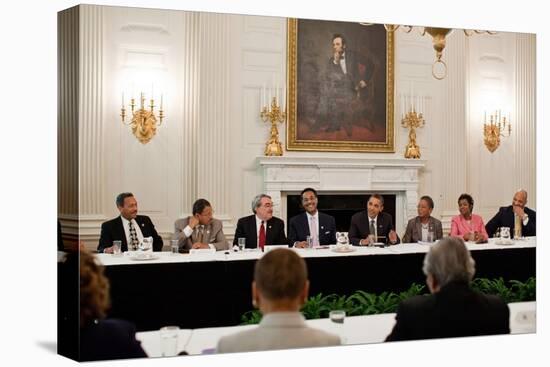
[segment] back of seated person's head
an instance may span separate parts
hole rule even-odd
[[[253,293],[254,301],[260,303],[258,305],[262,312],[267,311],[284,311],[298,311],[300,307],[306,300],[309,287],[309,283],[307,279],[307,268],[304,260],[297,254],[293,251],[288,249],[276,249],[268,252],[256,263],[255,268],[253,288]]]
[[[108,280],[103,273],[103,266],[98,264],[95,257],[87,251],[80,251],[80,324],[82,328],[93,323],[97,319],[101,319],[105,317],[107,310],[110,305],[109,288],[109,284]]]
[[[436,244],[431,247],[424,259],[423,271],[427,278],[428,285],[432,293],[437,292],[439,289],[452,282],[462,282],[469,283],[472,279],[475,273],[475,262],[471,256],[469,251],[461,238],[453,237],[445,237]]]

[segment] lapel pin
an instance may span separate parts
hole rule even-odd
[[[324,226],[321,226],[321,229],[324,229]]]
[[[272,228],[270,224],[268,227],[270,230]]]

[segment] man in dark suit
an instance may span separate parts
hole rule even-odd
[[[313,246],[336,244],[336,231],[335,220],[332,216],[322,213],[317,210],[318,199],[317,192],[312,188],[306,188],[300,194],[302,207],[305,209],[305,213],[299,214],[291,218],[289,224],[289,243],[295,247],[304,248],[309,244],[306,242],[307,236],[311,236]]]
[[[271,197],[265,194],[259,194],[252,200],[252,210],[255,214],[241,218],[238,221],[234,238],[233,245],[238,245],[238,238],[246,238],[246,248],[262,248],[266,245],[272,245],[289,244],[284,232],[284,221],[276,217],[273,217],[273,206]]]
[[[382,212],[384,203],[383,197],[378,194],[372,194],[368,200],[367,209],[353,215],[351,221],[348,237],[352,245],[359,246],[364,246],[369,245],[369,242],[382,242],[390,245],[397,244],[401,241],[393,227],[392,215]],[[369,235],[372,235],[371,239],[369,241]]]
[[[98,248],[98,252],[113,253],[113,240],[120,240],[122,243],[121,250],[126,251],[136,249],[140,242],[146,237],[153,237],[153,251],[161,251],[163,246],[163,240],[158,234],[151,220],[148,216],[137,215],[137,202],[132,193],[120,193],[116,199],[116,204],[121,215],[118,217],[103,223],[101,227],[101,233]]]
[[[530,236],[536,236],[536,212],[533,210],[526,207],[527,199],[527,192],[524,190],[519,190],[514,195],[512,205],[505,207],[501,207],[498,212],[485,226],[487,233],[490,237],[494,236],[498,228],[503,227],[509,227],[510,229],[511,236],[515,237]]]
[[[398,308],[396,316],[396,323],[393,329],[386,339],[388,341],[486,335],[509,333],[509,309],[506,303],[496,296],[482,294],[471,289],[469,284],[475,273],[475,263],[461,238],[447,236],[431,247],[424,260],[423,270],[426,276],[426,282],[432,295],[415,296],[403,301]]]

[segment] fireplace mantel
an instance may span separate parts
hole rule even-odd
[[[418,180],[419,172],[425,165],[425,160],[397,159],[349,158],[329,157],[267,157],[263,156],[257,158],[257,162],[262,171],[264,192],[272,197],[274,205],[274,215],[282,218],[286,217],[286,205],[282,199],[288,192],[299,193],[304,187],[312,187],[320,192],[335,193],[365,194],[375,192],[396,194],[396,214],[395,223],[398,233],[403,233],[408,219],[416,216],[416,208],[418,200]]]

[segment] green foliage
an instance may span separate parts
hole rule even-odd
[[[347,316],[367,315],[396,312],[398,306],[400,302],[414,296],[426,293],[426,286],[413,283],[407,290],[397,293],[385,291],[379,294],[369,293],[359,289],[349,296],[333,294],[325,296],[318,294],[309,298],[303,306],[301,311],[306,319],[327,318],[331,310],[345,310]],[[476,278],[470,283],[473,289],[486,294],[498,295],[507,303],[514,302],[533,301],[536,297],[536,279],[532,277],[524,282],[515,280],[505,281],[501,278],[494,279]],[[258,324],[261,319],[261,314],[257,309],[244,313],[241,318],[242,324]]]
[[[248,311],[244,313],[241,317],[241,325],[253,324],[257,324],[261,321],[262,315],[260,311],[255,309],[255,310]]]
[[[532,277],[523,282],[516,280],[511,280],[507,282],[500,277],[496,279],[478,278],[474,279],[471,283],[473,289],[486,294],[497,295],[507,303],[514,302],[532,301],[536,299],[536,278]]]

